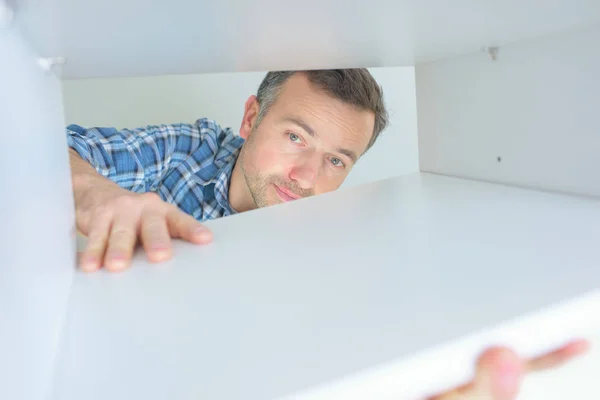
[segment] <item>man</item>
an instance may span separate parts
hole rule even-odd
[[[175,237],[200,244],[212,241],[211,232],[198,222],[332,191],[339,188],[356,162],[375,142],[388,123],[381,88],[366,69],[268,72],[255,96],[250,96],[246,103],[239,136],[210,120],[202,119],[193,125],[183,124],[152,126],[141,129],[117,131],[111,128],[86,129],[73,125],[67,128],[78,229],[88,237],[88,245],[81,257],[81,269],[93,272],[102,266],[112,271],[121,271],[129,265],[134,247],[141,242],[151,262],[161,262],[171,257],[171,238]],[[502,400],[515,398],[524,372],[560,365],[586,349],[587,342],[577,341],[537,359],[523,361],[507,348],[490,349],[479,359],[476,378],[470,383],[435,398],[439,400],[454,399]]]

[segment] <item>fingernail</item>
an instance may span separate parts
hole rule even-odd
[[[108,263],[111,269],[121,269],[125,267],[126,265],[126,258],[124,253],[120,252],[114,252],[109,255],[108,259]]]
[[[586,352],[591,349],[591,342],[589,342],[585,340],[578,340],[573,343],[572,346],[571,350],[572,350],[574,354],[578,354]]]
[[[203,226],[200,226],[195,228],[195,234],[199,234],[200,235],[205,233],[209,231],[208,230],[207,228]]]
[[[150,249],[148,256],[150,260],[156,262],[163,261],[169,254],[169,246],[163,243],[159,243],[157,244],[153,244]]]
[[[157,252],[162,252],[168,250],[168,244],[158,242],[160,243],[153,243],[151,246],[151,250]]]
[[[515,388],[519,385],[520,375],[513,367],[508,366],[499,372],[499,386],[505,389],[511,389]]]
[[[92,269],[96,267],[98,263],[98,259],[94,256],[83,256],[81,262],[81,264],[82,268],[87,269]]]
[[[209,242],[213,239],[211,230],[203,226],[193,227],[192,240],[196,243],[207,243]]]
[[[109,259],[112,260],[123,260],[125,257],[124,253],[116,251],[111,253],[110,252]]]
[[[512,398],[517,392],[520,386],[522,375],[520,368],[512,362],[506,360],[505,362],[498,366],[496,379],[495,380],[495,386],[494,391],[497,397],[502,399],[507,398]]]
[[[200,227],[195,229],[195,236],[203,240],[210,240],[212,237],[212,233],[208,228],[204,227]]]

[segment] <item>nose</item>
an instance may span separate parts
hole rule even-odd
[[[319,169],[321,165],[321,157],[317,154],[310,154],[302,158],[291,170],[289,175],[290,179],[294,180],[302,189],[307,190],[314,188],[319,173]]]

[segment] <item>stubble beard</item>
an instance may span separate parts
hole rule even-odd
[[[255,204],[259,209],[268,205],[267,194],[267,190],[268,184],[266,179],[252,166],[247,167],[245,157],[246,153],[253,148],[254,142],[255,129],[254,129],[244,145],[240,153],[239,160],[244,178],[247,186]]]
[[[239,160],[246,184],[255,204],[259,208],[269,206],[268,197],[268,188],[273,184],[282,188],[286,188],[302,197],[307,197],[315,195],[312,190],[304,190],[276,175],[271,175],[263,176],[253,165],[247,165],[245,158],[247,152],[252,151],[254,146],[254,138],[256,134],[255,128],[247,140],[240,153]]]

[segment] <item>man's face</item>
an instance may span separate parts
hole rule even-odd
[[[340,187],[360,155],[364,152],[371,138],[374,125],[374,116],[372,112],[357,109],[320,91],[312,86],[305,75],[298,73],[292,75],[283,86],[277,99],[258,126],[255,122],[259,107],[253,95],[246,104],[246,111],[240,132],[246,141],[240,155],[241,168],[251,196],[258,207],[263,207],[332,191]]]

